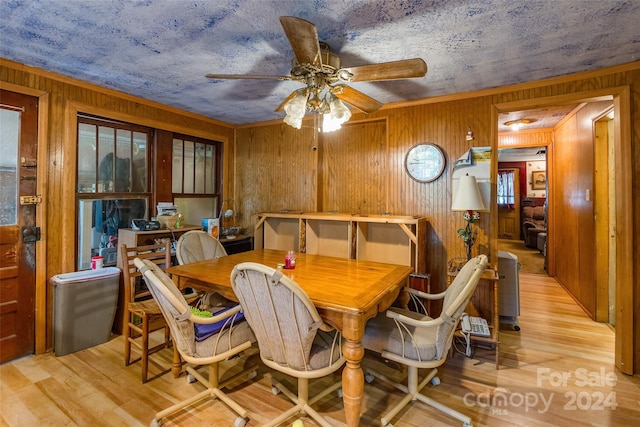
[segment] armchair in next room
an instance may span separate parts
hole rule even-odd
[[[544,206],[524,206],[522,213],[522,234],[524,242],[527,247],[537,248],[538,240],[538,233],[546,233],[546,214]]]

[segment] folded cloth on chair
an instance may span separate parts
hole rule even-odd
[[[204,340],[211,336],[216,334],[221,331],[226,324],[237,323],[240,321],[244,320],[244,312],[240,311],[234,316],[227,318],[221,320],[217,322],[209,324],[204,324],[194,323],[195,335],[195,340],[199,342]],[[236,306],[230,306],[216,312],[215,315],[218,315],[235,307]]]

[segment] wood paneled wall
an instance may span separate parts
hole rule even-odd
[[[446,280],[445,267],[449,258],[464,256],[464,247],[456,231],[464,225],[460,215],[451,213],[451,163],[473,146],[497,146],[497,113],[501,105],[526,105],[532,108],[548,99],[563,100],[579,92],[617,93],[625,89],[630,95],[630,104],[623,105],[631,116],[631,126],[622,130],[622,145],[636,166],[640,161],[640,63],[507,87],[388,105],[372,115],[355,114],[344,129],[330,135],[317,134],[308,120],[300,131],[279,122],[234,128],[222,123],[14,63],[3,60],[0,64],[0,84],[6,89],[40,96],[47,99],[44,124],[48,155],[44,188],[47,212],[51,212],[46,221],[46,273],[39,276],[39,291],[46,293],[46,277],[73,268],[75,216],[74,190],[75,170],[75,124],[69,123],[77,110],[225,142],[225,194],[232,194],[239,209],[241,225],[253,230],[254,213],[287,209],[304,211],[327,210],[353,210],[423,215],[429,219],[431,227],[426,250],[434,290],[443,289]],[[405,172],[403,162],[407,149],[419,142],[435,142],[447,152],[448,165],[442,177],[433,183],[423,184],[411,180]],[[629,195],[633,194],[633,209],[629,209],[627,233],[632,233],[635,246],[640,246],[640,168],[635,166],[627,172],[630,176]],[[482,214],[479,225],[481,233],[474,248],[474,253],[487,253],[495,257],[497,250],[496,212]],[[629,267],[630,274],[623,276],[635,307],[635,347],[631,349],[636,367],[640,366],[640,330],[637,326],[640,309],[640,268]],[[640,252],[636,249],[629,264],[640,265]],[[468,126],[473,130],[475,141],[465,141]]]
[[[556,129],[554,145],[553,184],[555,197],[551,200],[550,209],[555,211],[552,238],[556,249],[555,270],[558,281],[568,290],[591,317],[595,319],[595,302],[596,265],[594,205],[595,190],[594,175],[594,161],[595,151],[592,121],[613,104],[609,101],[589,103],[572,115]]]
[[[515,132],[500,132],[498,139],[498,148],[504,148],[529,147],[546,146],[553,141],[553,129],[538,129],[536,130],[523,130]]]

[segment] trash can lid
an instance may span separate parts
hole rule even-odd
[[[120,274],[120,269],[116,267],[108,267],[99,269],[79,271],[55,275],[51,279],[51,281],[57,284],[69,283],[104,278],[115,276]]]

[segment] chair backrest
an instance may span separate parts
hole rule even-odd
[[[199,261],[203,261],[209,259],[219,258],[228,255],[220,241],[204,231],[198,230],[193,230],[185,233],[178,240],[176,251],[176,256],[179,264],[181,265]]]
[[[453,281],[446,291],[443,301],[443,305],[440,317],[445,321],[439,327],[436,347],[438,355],[446,354],[453,338],[453,333],[458,322],[477,286],[481,276],[486,268],[488,261],[487,255],[479,255],[466,263],[458,273]]]
[[[331,330],[322,320],[313,303],[299,285],[276,269],[260,264],[247,262],[236,265],[231,274],[231,285],[242,307],[248,322],[255,334],[263,361],[273,367],[273,363],[298,371],[309,371],[315,369],[310,366],[309,359],[312,345],[319,329]]]
[[[171,243],[167,238],[163,243],[151,245],[132,247],[128,247],[124,244],[121,245],[120,252],[122,259],[123,278],[126,303],[150,298],[150,295],[141,277],[141,275],[134,263],[134,258],[140,258],[148,260],[153,263],[166,269],[171,265]]]
[[[151,294],[158,305],[170,329],[174,344],[185,361],[189,363],[210,363],[227,358],[251,346],[255,339],[252,331],[245,322],[238,321],[238,311],[232,310],[206,318],[201,318],[194,315],[183,295],[169,276],[157,265],[146,259],[135,258],[134,263],[144,277]],[[205,340],[196,340],[195,322],[202,324],[216,322],[218,327],[217,331]],[[218,315],[222,316],[222,320],[217,319]],[[194,322],[194,318],[202,320]]]
[[[193,324],[187,320],[191,315],[191,311],[188,304],[183,295],[168,275],[156,264],[151,260],[138,258],[134,260],[134,265],[144,277],[149,291],[158,304],[171,331],[171,334],[180,352],[191,356],[195,354],[195,333]]]

